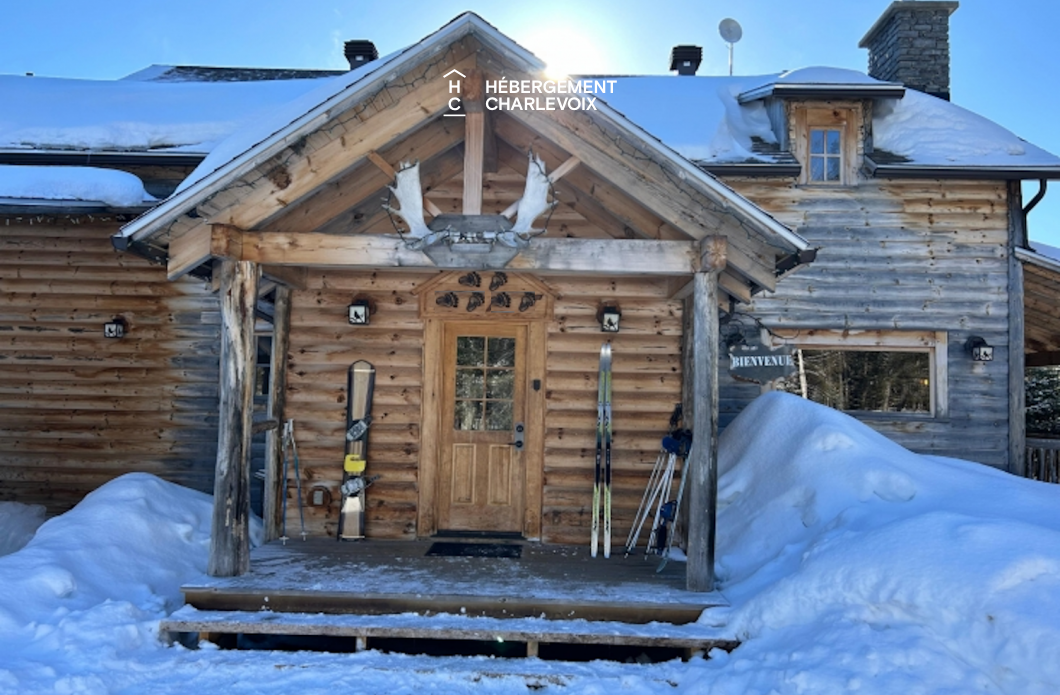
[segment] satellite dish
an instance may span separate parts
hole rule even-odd
[[[719,33],[726,42],[733,44],[739,41],[742,37],[742,29],[739,23],[735,19],[727,18],[721,21],[719,25]]]

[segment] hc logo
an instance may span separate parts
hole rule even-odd
[[[449,80],[449,95],[455,94],[458,96],[451,96],[448,103],[450,112],[443,115],[447,116],[452,116],[463,117],[464,113],[458,113],[461,107],[461,79],[450,78],[455,74],[462,78],[467,77],[457,69],[452,69],[442,77]]]

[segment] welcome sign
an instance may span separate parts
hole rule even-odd
[[[729,371],[734,378],[760,384],[765,384],[790,375],[796,370],[790,345],[771,347],[758,343],[734,346],[730,348],[729,355],[730,360]]]

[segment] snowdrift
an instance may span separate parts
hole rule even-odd
[[[725,618],[748,642],[732,656],[760,660],[781,670],[785,681],[798,671],[812,693],[860,688],[875,692],[1060,692],[1060,487],[1022,479],[975,463],[914,454],[844,414],[788,394],[769,393],[756,400],[723,432],[719,454],[718,567],[722,588],[735,606]],[[778,676],[767,667],[758,675],[767,681]]]

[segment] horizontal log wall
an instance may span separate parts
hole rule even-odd
[[[347,369],[353,361],[364,359],[375,365],[376,375],[369,443],[367,474],[382,476],[367,491],[366,536],[392,538],[415,538],[422,385],[423,320],[419,317],[418,297],[411,292],[434,274],[310,272],[306,290],[293,290],[292,299],[286,418],[293,418],[303,477],[303,494],[307,500],[316,484],[327,489],[332,501],[327,507],[304,507],[307,530],[313,536],[336,535],[345,441]],[[368,326],[349,326],[347,307],[355,295],[368,296],[376,307]],[[287,534],[295,535],[300,527],[293,477],[288,487]]]
[[[681,401],[681,301],[669,301],[666,281],[634,278],[608,279],[572,279],[548,277],[546,282],[557,291],[554,321],[549,325],[546,390],[546,433],[544,459],[543,541],[584,545],[590,537],[592,492],[595,460],[597,380],[601,343],[611,340],[613,356],[613,545],[622,548],[659,451],[674,406]],[[620,333],[602,334],[596,315],[601,301],[615,301],[621,308]],[[646,540],[646,529],[640,543]]]
[[[201,281],[167,282],[165,270],[133,255],[114,252],[109,239],[122,220],[111,217],[68,217],[0,218],[0,499],[47,505],[50,514],[63,512],[106,481],[130,471],[145,471],[204,492],[212,492],[217,435],[219,313],[217,299]],[[103,324],[119,316],[127,322],[127,336],[119,340],[103,338]]]
[[[775,296],[757,298],[748,310],[785,337],[803,329],[947,330],[949,341],[949,418],[870,416],[863,421],[914,451],[969,459],[996,466],[1006,466],[1008,454],[1008,324],[1007,201],[1004,183],[964,181],[910,181],[862,180],[853,188],[798,187],[776,181],[733,179],[725,182],[821,248],[814,263],[781,280]],[[729,422],[761,389],[729,380],[722,388],[722,422]],[[963,344],[970,335],[980,335],[995,347],[993,363],[973,363],[964,351]]]
[[[434,275],[406,273],[367,273],[317,272],[310,275],[307,289],[293,291],[286,416],[294,419],[306,500],[316,484],[325,487],[333,499],[327,507],[304,507],[308,533],[335,536],[344,444],[346,369],[358,358],[373,362],[377,371],[367,473],[382,476],[367,492],[367,536],[411,539],[416,533],[422,382],[423,326],[414,289]],[[584,544],[588,542],[593,481],[598,360],[601,344],[607,336],[601,332],[595,313],[601,299],[617,301],[622,309],[622,332],[610,336],[614,346],[614,545],[623,543],[654,463],[674,405],[680,400],[680,302],[668,301],[665,280],[583,280],[543,278],[556,292],[555,316],[548,329],[548,371],[545,379],[546,415],[542,541]],[[355,295],[370,297],[377,307],[369,326],[348,326],[345,308]],[[296,535],[299,523],[293,478],[288,487],[287,534]]]

